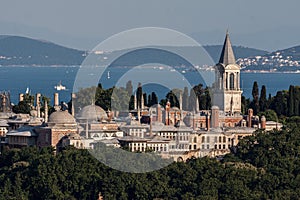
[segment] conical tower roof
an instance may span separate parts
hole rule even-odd
[[[236,64],[236,62],[234,54],[231,43],[229,36],[229,34],[227,30],[226,36],[222,50],[220,58],[219,63],[221,63],[225,65],[232,64]]]

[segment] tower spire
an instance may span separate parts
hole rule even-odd
[[[226,32],[226,35],[222,50],[221,55],[219,61],[219,63],[221,63],[225,65],[232,64],[236,64],[235,58],[231,43],[229,36],[228,29]]]

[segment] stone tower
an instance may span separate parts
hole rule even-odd
[[[215,67],[215,80],[213,94],[213,105],[220,107],[218,108],[228,114],[241,113],[241,97],[242,91],[240,87],[240,66],[236,63],[234,54],[228,32],[227,32],[220,58],[219,63]]]

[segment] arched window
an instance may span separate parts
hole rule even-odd
[[[235,78],[233,73],[231,73],[230,76],[230,88],[231,90],[234,89],[234,83],[235,79],[234,81]]]

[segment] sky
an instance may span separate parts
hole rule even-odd
[[[74,48],[81,49],[92,49],[100,42],[109,37],[122,31],[134,28],[149,27],[155,27],[170,28],[188,35],[197,40],[200,44],[207,45],[222,44],[223,42],[226,30],[230,32],[233,45],[238,45],[272,51],[290,47],[300,45],[300,14],[299,10],[300,4],[300,0],[288,0],[284,1],[274,0],[247,0],[143,0],[47,0],[28,0],[24,1],[20,0],[2,0],[0,10],[0,34],[19,35],[51,41],[55,43]]]

